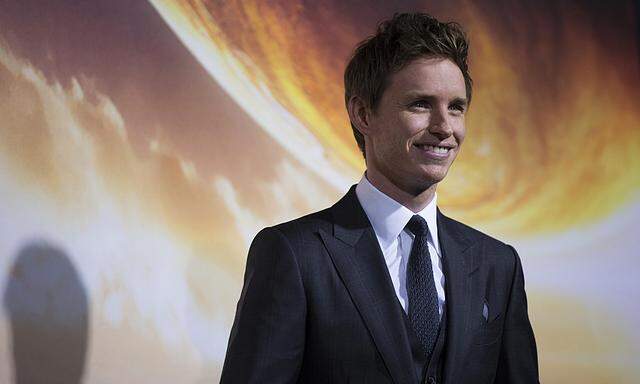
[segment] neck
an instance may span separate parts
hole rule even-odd
[[[381,173],[374,169],[367,169],[365,175],[368,181],[375,187],[383,193],[409,209],[415,213],[422,211],[432,200],[434,198],[437,185],[437,183],[432,184],[426,189],[422,190],[412,191],[409,187],[397,186]]]

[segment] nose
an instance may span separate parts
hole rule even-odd
[[[452,135],[453,132],[450,124],[447,118],[447,111],[443,111],[439,108],[437,108],[432,112],[429,124],[428,131],[432,134],[440,139],[446,138]]]

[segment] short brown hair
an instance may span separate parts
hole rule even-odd
[[[450,59],[459,67],[464,77],[467,99],[470,104],[472,91],[472,80],[468,69],[467,60],[469,43],[466,35],[459,24],[454,22],[443,23],[425,13],[396,13],[391,19],[381,22],[378,26],[376,33],[357,45],[344,73],[345,101],[348,107],[349,100],[354,96],[360,97],[370,108],[375,109],[386,87],[389,76],[400,70],[411,61],[419,57],[432,55]],[[354,137],[365,158],[364,137],[351,122]]]

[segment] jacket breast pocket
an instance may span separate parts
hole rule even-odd
[[[490,345],[498,342],[502,334],[503,327],[502,326],[502,320],[500,315],[492,320],[488,323],[484,323],[479,327],[474,330],[472,341],[473,345]]]

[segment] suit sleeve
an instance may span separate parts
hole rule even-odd
[[[499,363],[495,383],[500,384],[520,384],[539,383],[539,376],[536,344],[532,328],[528,317],[527,302],[524,283],[524,275],[520,259],[514,248],[510,247],[515,258],[515,262],[509,300],[506,312]]]
[[[295,383],[302,363],[305,341],[306,299],[300,269],[290,244],[281,231],[275,228],[266,228],[259,233],[252,242],[248,255],[243,287],[237,307],[234,323],[231,332],[220,383]]]

